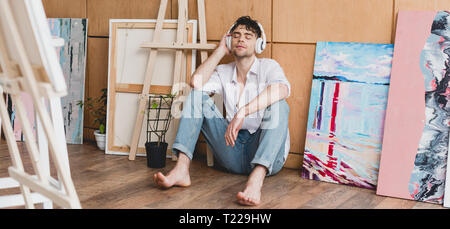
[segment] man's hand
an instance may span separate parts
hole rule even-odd
[[[231,53],[226,44],[226,38],[229,36],[231,36],[231,34],[228,34],[228,33],[224,35],[219,44],[217,48],[215,49],[218,51],[223,54],[223,56],[229,55]]]
[[[208,58],[205,62],[200,65],[193,74],[191,78],[190,85],[193,88],[199,90],[208,82],[216,67],[222,59],[225,56],[230,54],[230,52],[227,47],[226,44],[226,37],[228,36],[232,36],[229,34],[225,34],[222,39],[219,45],[214,51]]]
[[[234,117],[228,126],[225,134],[225,138],[227,146],[232,145],[230,146],[234,147],[236,139],[237,139],[238,133],[242,126],[244,121],[245,115],[244,110],[242,109],[240,109],[235,115]]]

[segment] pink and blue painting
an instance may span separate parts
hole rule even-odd
[[[61,68],[62,68],[68,90],[68,94],[60,99],[63,111],[64,125],[67,144],[82,144],[83,138],[83,108],[77,103],[84,100],[84,91],[87,49],[87,19],[67,18],[49,18],[48,21],[52,36],[64,39],[64,46],[56,48]],[[14,104],[10,103],[8,107],[13,125],[15,137],[17,141],[23,141],[24,139],[21,126],[19,122],[15,117],[15,111]],[[27,111],[28,118],[33,127],[34,134],[36,134],[36,123],[33,104],[30,96],[23,92],[22,95]]]
[[[450,177],[447,168],[449,146],[450,116],[450,90],[449,86],[450,76],[450,11],[399,11],[398,18],[389,99],[386,115],[382,154],[381,158],[377,194],[439,204],[446,202],[445,206],[450,207],[450,187],[446,177]]]
[[[392,62],[393,44],[344,43],[340,42],[317,42],[315,60],[307,125],[307,131],[302,172],[303,178],[348,185],[371,189],[376,189],[382,144],[384,120],[387,103]]]

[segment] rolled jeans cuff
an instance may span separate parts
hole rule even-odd
[[[193,159],[193,152],[192,152],[189,150],[183,145],[179,143],[174,143],[172,146],[172,151],[178,158],[180,150],[183,153],[191,160]]]
[[[267,161],[260,159],[253,159],[251,162],[251,167],[252,171],[256,166],[256,165],[260,165],[263,166],[268,170],[266,176],[268,176],[272,175],[272,170],[273,164]]]

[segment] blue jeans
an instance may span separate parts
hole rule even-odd
[[[240,130],[237,137],[234,147],[227,145],[224,137],[229,123],[221,114],[208,94],[202,91],[192,90],[183,105],[183,109],[176,138],[172,147],[173,153],[178,156],[180,152],[184,153],[188,158],[192,160],[195,147],[200,131],[202,131],[207,143],[212,150],[216,161],[224,168],[230,172],[240,174],[250,174],[256,165],[261,165],[268,169],[267,175],[273,175],[279,172],[282,168],[285,162],[285,143],[287,135],[289,110],[289,106],[285,100],[281,100],[271,105],[265,109],[262,123],[259,129],[252,134],[247,130]],[[266,128],[263,126],[271,126]]]

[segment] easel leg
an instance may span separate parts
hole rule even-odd
[[[45,173],[45,176],[50,178],[50,168],[49,157],[48,144],[46,136],[44,131],[42,127],[42,124],[35,112],[36,127],[37,129],[37,134],[38,146],[40,154],[40,158],[39,163],[41,163],[42,168],[44,173]],[[46,209],[51,209],[53,208],[53,204],[51,201],[47,201],[43,203],[43,208]],[[42,100],[45,105],[45,99],[42,99]]]
[[[205,5],[204,0],[197,0],[198,8],[199,25],[200,41],[201,44],[206,44],[207,42],[206,24],[205,9]],[[207,159],[207,165],[211,168],[214,164],[213,152],[210,150],[208,146],[206,147]],[[208,56],[206,51],[201,51],[201,62],[202,64],[206,60]]]
[[[50,110],[57,139],[58,142],[61,142],[61,144],[67,145],[65,137],[64,122],[63,118],[61,102],[60,98],[52,98],[49,100],[50,106]],[[61,156],[62,156],[62,160],[65,164],[65,165],[69,170],[70,172],[70,167],[68,154],[67,147],[62,147],[62,152],[60,152]]]
[[[50,106],[50,110],[53,123],[58,143],[59,142],[64,143],[64,145],[68,145],[66,143],[64,125],[62,110],[61,102],[60,98],[52,98],[49,100]],[[62,161],[65,165],[66,169],[67,167],[69,172],[70,171],[70,167],[67,148],[66,147],[62,147],[62,151],[60,153],[62,157]],[[61,174],[58,173],[58,178],[62,192],[65,192],[64,185],[61,184]]]
[[[150,86],[153,72],[156,62],[156,58],[158,53],[158,49],[151,49],[151,50],[147,64],[147,68],[145,73],[144,84],[141,95],[139,99],[138,113],[136,119],[133,135],[130,147],[129,160],[135,160],[141,132],[145,110],[147,100],[143,96],[147,94],[150,90]],[[163,24],[167,6],[168,4],[168,0],[161,0],[156,25],[153,36],[153,42],[158,42],[160,39],[160,35],[162,32]]]
[[[0,98],[0,120],[4,120],[2,127],[3,127],[5,138],[7,142],[10,155],[14,167],[21,171],[24,171],[23,165],[14,135],[7,110],[7,107],[3,98]],[[34,209],[34,205],[31,197],[31,193],[29,188],[21,184],[20,185],[20,189],[24,199],[26,209]],[[0,94],[3,94],[3,90],[4,89],[0,88]]]

